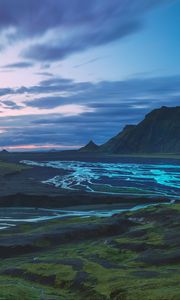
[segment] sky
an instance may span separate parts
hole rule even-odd
[[[122,130],[125,125],[139,123],[149,111],[162,106],[180,106],[180,0],[88,0],[0,0],[0,148],[13,151],[26,150],[71,149],[78,148],[92,140],[98,144],[102,144]]]

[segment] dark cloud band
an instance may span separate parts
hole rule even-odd
[[[160,4],[170,2],[167,0],[161,0],[157,1],[153,0],[133,0],[129,1],[119,0],[93,0],[89,1],[79,0],[13,0],[0,0],[0,32],[4,32],[8,44],[18,40],[33,39],[33,43],[27,48],[22,51],[22,56],[37,61],[52,61],[61,60],[74,53],[88,49],[92,47],[103,45],[122,38],[139,30],[142,26],[142,18],[145,12]],[[43,41],[39,38],[46,35]],[[7,45],[0,45],[1,49]]]

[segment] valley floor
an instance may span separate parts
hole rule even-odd
[[[0,299],[11,300],[138,300],[180,300],[180,295],[180,208],[180,204],[162,205],[167,199],[148,198],[144,197],[132,198],[119,195],[111,195],[66,191],[40,183],[50,176],[55,176],[57,171],[49,168],[29,167],[18,164],[21,159],[54,160],[59,160],[59,153],[11,154],[0,154],[0,207],[7,207],[62,208],[78,210],[90,210],[114,208],[131,208],[136,205],[154,203],[158,205],[132,212],[117,214],[107,218],[88,217],[73,217],[48,220],[36,223],[18,223],[5,229],[0,229]]]

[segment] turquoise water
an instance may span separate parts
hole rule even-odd
[[[22,163],[33,166],[48,167],[59,169],[59,175],[42,182],[45,184],[49,184],[67,190],[78,190],[90,192],[113,194],[130,195],[136,196],[141,195],[150,196],[160,196],[180,199],[180,166],[175,164],[170,164],[130,163],[115,162],[117,163],[100,162],[66,161],[58,161],[38,162],[25,160],[20,163]],[[66,171],[66,172],[62,174],[61,170]]]

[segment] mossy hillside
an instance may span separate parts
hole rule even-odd
[[[141,270],[142,276],[135,275],[135,270],[132,268],[127,269],[129,270],[107,269],[94,263],[90,263],[85,266],[85,270],[96,280],[95,292],[96,290],[100,295],[104,295],[105,299],[117,299],[112,297],[112,295],[116,295],[118,299],[125,299],[132,300],[145,299],[149,300],[160,299],[177,299],[180,294],[180,291],[178,287],[178,283],[180,279],[180,275],[171,274],[171,278],[168,278],[167,274],[163,273],[160,269],[153,269],[149,270],[144,268]],[[154,278],[146,278],[147,275],[151,274],[158,274],[158,271],[161,271],[162,273],[157,276],[154,275]],[[166,290],[168,297],[164,292],[164,288]],[[144,298],[145,294],[147,296]]]
[[[179,284],[180,280],[180,262],[178,259],[178,253],[180,242],[179,232],[180,228],[179,213],[179,205],[174,205],[150,208],[114,218],[134,218],[134,224],[123,233],[105,237],[101,236],[84,240],[78,240],[74,242],[45,245],[39,251],[14,257],[0,260],[1,268],[0,285],[8,283],[10,286],[9,291],[13,291],[13,296],[6,291],[6,287],[2,289],[3,293],[7,292],[7,299],[19,299],[19,293],[24,293],[25,297],[32,297],[29,299],[60,299],[69,300],[73,299],[82,300],[151,300],[180,300],[180,294]],[[64,228],[69,225],[66,219],[66,224],[61,221],[56,220],[55,222],[42,222],[39,234],[43,232],[43,227],[50,230],[59,226]],[[105,219],[95,219],[96,225],[99,221],[101,226]],[[72,222],[69,218],[70,226],[73,224],[78,224],[78,218]],[[35,227],[32,227],[32,233],[28,226],[28,234],[34,234]],[[163,220],[162,216],[165,211],[169,219]],[[83,223],[79,222],[82,226],[87,225],[88,220],[84,220]],[[25,234],[26,230],[24,226],[21,235]]]
[[[39,293],[35,290],[26,284],[27,285],[20,285],[15,281],[13,282],[12,280],[10,283],[8,278],[8,283],[6,282],[2,283],[0,280],[1,285],[0,292],[0,299],[4,299],[8,300],[17,299],[31,300],[32,299],[36,300],[40,299],[39,297]]]
[[[61,264],[45,263],[41,263],[35,264],[37,263],[31,264],[33,263],[28,263],[21,266],[22,270],[27,274],[34,274],[39,275],[43,277],[48,279],[48,277],[53,276],[54,278],[54,286],[59,287],[63,286],[64,287],[66,286],[64,285],[70,286],[72,282],[75,277],[76,273],[77,272],[73,270],[72,266],[65,265]]]
[[[11,300],[43,300],[66,300],[66,299],[70,300],[74,300],[76,296],[76,295],[70,292],[66,293],[67,292],[61,289],[56,289],[52,287],[29,281],[19,278],[11,278],[8,276],[0,276],[0,299]]]

